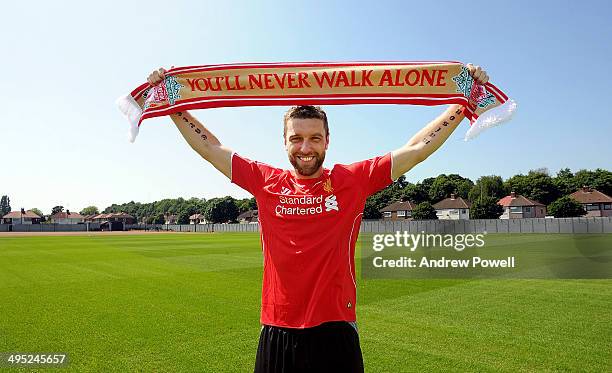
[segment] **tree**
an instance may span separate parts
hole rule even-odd
[[[379,219],[382,217],[382,213],[379,211],[382,207],[379,208],[380,204],[375,194],[367,198],[364,208],[363,219]]]
[[[136,220],[150,224],[157,221],[163,220],[163,215],[176,215],[178,221],[187,224],[190,216],[196,213],[204,213],[206,206],[206,200],[194,197],[187,199],[182,198],[172,199],[165,199],[158,201],[147,203],[141,203],[132,201],[122,204],[113,204],[103,210],[103,213],[109,213],[124,212],[134,216]]]
[[[131,201],[120,205],[114,204],[104,209],[105,214],[116,212],[125,212],[133,216],[137,221],[141,221],[150,224],[154,221],[160,221],[159,215],[176,215],[178,220],[185,224],[189,223],[189,216],[198,213],[203,213],[206,207],[206,200],[193,197],[188,199],[181,198],[171,199],[165,199],[158,201],[147,203],[143,203]]]
[[[401,189],[399,190],[406,188],[407,185],[410,184],[406,179],[405,175],[401,175],[398,179],[395,180],[392,184],[395,189]]]
[[[40,209],[36,208],[32,208],[28,210],[33,212],[42,218],[43,216],[44,218],[44,215]]]
[[[57,213],[63,212],[64,208],[63,206],[56,206],[52,208],[51,215],[55,215]]]
[[[178,224],[189,224],[190,222],[189,217],[197,213],[204,213],[206,205],[205,200],[201,200],[196,198],[190,198],[189,200],[185,200],[177,199],[177,220]]]
[[[474,185],[472,181],[457,174],[448,174],[450,175],[440,174],[431,184],[428,194],[430,202],[437,202],[450,196],[451,193],[455,193],[458,196],[467,199],[469,191],[471,190]]]
[[[428,191],[424,184],[420,183],[414,184],[409,183],[404,189],[402,193],[402,200],[409,201],[417,204],[422,202],[429,201]]]
[[[577,217],[582,216],[586,214],[586,212],[581,204],[577,201],[569,196],[564,196],[551,203],[548,207],[548,213],[552,215],[557,218],[568,217]]]
[[[405,176],[402,175],[394,182],[368,198],[364,208],[364,219],[378,219],[382,217],[380,210],[391,203],[402,199],[403,192],[403,188],[410,184],[405,181]]]
[[[503,207],[498,204],[498,198],[490,196],[483,196],[474,201],[471,206],[470,211],[470,219],[496,219],[500,217],[503,213]]]
[[[190,222],[189,217],[193,214],[190,214],[189,210],[185,209],[185,210],[180,211],[177,217],[177,223],[180,224],[189,224]]]
[[[542,203],[548,205],[553,201],[560,197],[560,193],[552,178],[547,174],[541,171],[531,171],[526,175],[521,174],[513,176],[504,183],[506,190],[515,192],[528,198]]]
[[[482,176],[478,178],[475,184],[471,189],[468,195],[468,199],[473,202],[477,200],[481,197],[494,197],[498,200],[507,195],[508,193],[504,186],[503,180],[500,176],[494,175],[490,175],[486,176]]]
[[[577,171],[574,177],[576,189],[584,186],[588,186],[593,188],[609,196],[612,196],[612,172],[610,171],[598,168],[594,171],[584,170]]]
[[[576,181],[573,174],[569,168],[564,168],[559,171],[553,181],[561,196],[570,194],[576,191],[578,187],[576,184]]]
[[[154,216],[153,215],[152,224],[164,224],[165,222],[165,217],[163,213],[159,213]]]
[[[437,219],[436,211],[433,207],[429,202],[423,202],[416,205],[412,212],[412,216],[414,220],[433,220]]]
[[[250,210],[257,210],[258,208],[256,203],[255,198],[243,198],[245,199],[237,200],[236,203],[239,210],[239,213],[243,213]]]
[[[436,179],[436,177],[429,177],[431,178],[427,178],[421,181],[421,183],[420,183],[424,189],[429,195],[429,191],[431,187],[431,186]]]
[[[435,203],[444,199],[449,196],[456,191],[456,185],[449,179],[444,175],[439,175],[434,181],[431,186],[429,190],[429,200]]]
[[[95,206],[89,206],[87,207],[86,207],[80,211],[80,214],[85,216],[86,215],[95,215],[99,214],[99,211],[97,207]]]
[[[7,195],[3,195],[0,199],[0,217],[1,217],[11,212],[10,199]]]
[[[447,177],[455,184],[456,188],[455,192],[457,196],[467,199],[470,191],[475,184],[468,178],[463,177],[457,174],[449,174]],[[449,196],[445,196],[445,198],[447,197]]]
[[[466,179],[456,183],[456,195],[464,199],[468,199],[468,195],[471,190],[474,186],[474,184],[470,179]]]
[[[388,194],[381,193],[382,191],[367,198],[364,208],[363,219],[379,219],[383,216],[380,210],[391,203]]]
[[[40,222],[43,223],[47,222],[47,221],[43,213],[40,209],[36,208],[32,208],[28,210],[31,211],[40,216]]]
[[[229,196],[221,198],[215,198],[210,200],[204,213],[206,220],[215,223],[223,223],[228,222],[235,221],[238,215],[238,208],[235,199]]]

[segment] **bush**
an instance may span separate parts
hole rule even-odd
[[[482,197],[475,200],[470,209],[470,219],[497,219],[502,215],[504,210],[502,206],[498,204],[498,199],[494,197]]]
[[[414,220],[436,220],[437,218],[436,211],[433,207],[429,202],[422,202],[417,205],[412,211],[412,216]]]
[[[557,218],[568,217],[577,217],[584,216],[586,212],[582,205],[574,199],[568,196],[564,196],[551,203],[548,207],[548,213],[552,215]]]
[[[238,207],[237,207],[235,199],[229,196],[225,197],[212,199],[208,204],[204,213],[206,220],[213,223],[223,223],[235,221],[239,213]]]

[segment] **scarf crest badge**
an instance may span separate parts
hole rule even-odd
[[[478,84],[474,84],[474,80],[466,66],[462,66],[460,73],[452,78],[457,86],[457,91],[465,95],[469,99],[471,104],[482,109],[497,103],[495,96],[484,88],[484,86]]]
[[[160,84],[156,86],[152,87],[148,89],[143,93],[143,97],[145,98],[144,105],[145,110],[150,107],[152,103],[157,103],[168,102],[170,106],[174,105],[181,97],[180,93],[180,89],[185,87],[179,83],[176,77],[172,76],[167,76],[164,80],[164,84]]]

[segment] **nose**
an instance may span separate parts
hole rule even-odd
[[[312,150],[312,146],[311,142],[307,139],[305,139],[302,143],[300,147],[300,152],[304,154],[308,154]]]

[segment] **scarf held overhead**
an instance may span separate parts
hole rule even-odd
[[[334,105],[361,104],[398,104],[427,105],[460,104],[466,107],[465,114],[472,124],[465,139],[473,138],[483,130],[497,125],[509,119],[516,108],[516,103],[492,83],[481,85],[475,82],[465,65],[458,62],[309,62],[305,63],[250,63],[194,66],[173,68],[167,71],[164,80],[155,87],[144,83],[127,95],[118,99],[117,104],[130,123],[130,141],[134,141],[143,120],[175,113],[183,110],[243,106]]]

